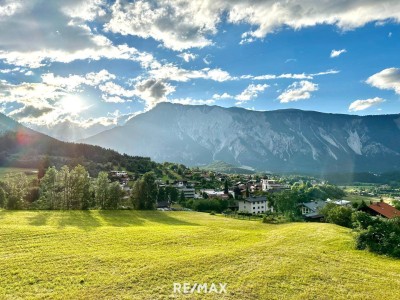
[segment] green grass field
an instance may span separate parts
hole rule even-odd
[[[58,212],[30,211],[0,211],[0,299],[236,299],[398,299],[400,291],[400,261],[362,251],[354,250],[352,232],[348,229],[329,224],[309,223],[295,223],[279,225],[262,224],[258,221],[247,221],[191,212],[82,211]],[[191,295],[173,295],[173,282],[205,283],[227,283],[227,294]]]

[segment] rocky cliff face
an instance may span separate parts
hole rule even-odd
[[[193,166],[207,164],[215,160],[219,160],[238,165],[249,166],[259,170],[281,172],[336,172],[400,170],[400,115],[360,116],[333,114],[296,110],[283,110],[263,112],[251,111],[238,108],[223,108],[216,106],[188,106],[176,104],[162,103],[155,108],[130,120],[126,125],[109,130],[82,141],[86,143],[98,145],[133,155],[148,156],[157,161],[169,161],[182,163]]]

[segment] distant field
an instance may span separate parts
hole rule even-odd
[[[380,201],[380,198],[378,197],[372,197],[357,195],[353,195],[349,194],[346,196],[342,198],[344,199],[353,202],[359,203],[363,201],[363,199],[365,203],[369,205],[369,204],[371,201],[374,202]]]
[[[7,175],[11,175],[16,174],[23,173],[27,174],[29,178],[33,177],[32,178],[37,176],[37,169],[31,168],[26,169],[24,168],[14,168],[0,167],[0,180],[6,176]]]
[[[400,261],[353,249],[353,239],[351,230],[329,224],[307,223],[295,223],[280,225],[269,225],[254,221],[245,221],[192,212],[80,211],[62,212],[26,211],[0,211],[0,299],[211,299],[398,299],[400,288]],[[221,295],[173,296],[173,282],[227,283],[227,294]]]

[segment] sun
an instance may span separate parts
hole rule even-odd
[[[84,101],[80,96],[74,95],[69,95],[65,97],[60,101],[60,107],[64,113],[75,114],[77,114],[86,109]]]

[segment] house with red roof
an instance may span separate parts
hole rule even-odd
[[[366,211],[375,216],[382,216],[382,217],[390,219],[396,217],[400,217],[400,211],[398,210],[394,207],[384,202],[376,202],[369,205],[366,209]]]

